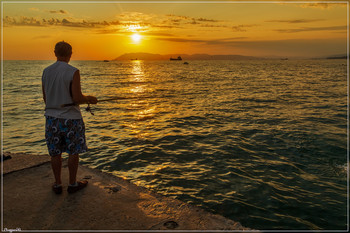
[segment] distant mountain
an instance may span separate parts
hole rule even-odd
[[[326,57],[326,59],[347,59],[347,55],[345,54],[341,54],[339,55],[334,55]]]
[[[115,60],[168,60],[171,58],[176,58],[179,56],[181,56],[183,60],[250,60],[261,59],[261,58],[249,56],[235,55],[219,55],[197,54],[190,55],[186,54],[168,54],[164,55],[147,53],[126,53],[114,59]]]

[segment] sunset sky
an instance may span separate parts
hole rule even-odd
[[[54,59],[53,48],[55,43],[63,40],[69,42],[73,47],[73,60],[90,60],[113,59],[125,53],[140,52],[163,54],[194,54],[198,53],[217,54],[235,54],[255,56],[315,57],[342,54],[347,54],[348,2],[329,3],[297,2],[267,2],[211,1],[192,1],[177,3],[173,1],[124,3],[120,2],[71,2],[67,1],[48,3],[36,1],[26,2],[18,2],[2,1],[3,21],[3,59],[23,60],[30,59],[39,60]]]

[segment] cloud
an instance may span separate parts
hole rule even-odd
[[[226,30],[230,30],[232,29],[235,31],[247,31],[248,26],[249,27],[258,26],[254,24],[248,25],[244,25],[232,26],[232,22],[222,20],[218,20],[209,18],[205,18],[201,17],[197,18],[180,15],[167,14],[169,15],[159,16],[157,16],[163,18],[162,22],[155,25],[153,23],[152,27],[167,28],[175,28],[188,29],[192,30],[194,26],[195,27],[208,28],[208,29],[219,28]]]
[[[264,22],[279,23],[288,23],[292,24],[307,23],[322,21],[325,19],[292,19],[290,20],[269,20]]]
[[[116,16],[121,20],[132,21],[138,20],[139,21],[143,20],[141,21],[149,20],[155,17],[157,15],[151,14],[147,14],[140,12],[124,12]]]
[[[127,32],[134,31],[132,32],[153,33],[164,34],[162,31],[173,29],[192,29],[193,24],[197,27],[215,28],[229,28],[229,26],[221,24],[222,21],[218,20],[211,19],[200,17],[202,18],[195,18],[186,16],[169,14],[165,15],[148,14],[137,12],[125,12],[116,16],[116,17],[120,23],[118,31],[114,28],[106,28],[97,32],[100,33],[106,33]]]
[[[59,26],[65,27],[86,28],[99,28],[114,25],[120,25],[119,21],[113,21],[109,22],[105,21],[91,21],[79,20],[68,18],[58,19],[60,18],[54,18],[44,19],[32,17],[27,17],[23,16],[19,17],[15,17],[5,16],[3,20],[4,24],[4,26],[38,26],[42,27]]]
[[[96,33],[99,34],[115,34],[121,32],[121,29],[117,28],[113,28],[115,29],[100,29],[96,30]]]
[[[169,29],[180,28],[184,28],[181,26],[174,25],[160,24],[154,24],[150,25],[151,27],[161,29]]]
[[[192,17],[177,15],[172,14],[168,14],[164,16],[172,20],[181,21],[186,20],[190,20],[194,19]]]
[[[182,20],[176,19],[169,19],[169,17],[165,15],[148,14],[137,12],[125,12],[121,14],[115,16],[120,23],[121,30],[126,32],[130,31],[139,32],[146,32],[154,29],[156,30],[171,29],[178,28],[182,28],[179,22]],[[106,32],[109,30],[107,28]]]
[[[221,45],[229,43],[234,43],[238,40],[247,39],[247,37],[237,37],[218,39],[213,40],[197,39],[182,38],[176,37],[166,37],[162,38],[157,38],[157,40],[168,41],[172,42],[191,43],[201,43],[209,45]]]
[[[343,30],[347,30],[347,26],[331,26],[329,27],[305,27],[293,29],[276,29],[275,31],[283,33],[292,33],[303,32],[320,31],[334,31]]]
[[[22,17],[17,18],[8,16],[5,16],[3,20],[4,26],[43,26],[43,24],[42,20],[38,19],[39,18],[20,16]]]
[[[201,18],[197,18],[198,21],[205,22],[222,22],[218,20],[209,19]]]
[[[246,25],[239,25],[233,26],[231,27],[234,32],[246,32],[247,30],[247,28],[256,27],[260,25],[254,24],[248,24]]]
[[[111,21],[91,21],[79,19],[76,19],[72,17],[66,17],[62,18],[56,17],[49,18],[29,17],[24,16],[18,17],[5,16],[3,20],[5,26],[10,27],[21,26],[44,27],[61,27],[72,28],[91,29],[93,33],[104,34],[112,34],[124,32],[144,32],[149,31],[148,28],[152,26],[159,29],[166,29],[173,28],[176,26],[158,25],[150,25],[149,23],[140,21],[121,21],[117,20]]]
[[[60,24],[61,26],[70,27],[90,28],[99,28],[114,25],[120,25],[119,21],[114,21],[110,22],[104,21],[84,21],[86,20],[80,21],[72,21],[65,18],[63,18]]]
[[[16,17],[6,16],[4,19],[4,26],[29,26],[52,27],[61,27],[72,28],[91,29],[92,33],[104,34],[127,33],[131,32],[152,33],[159,33],[157,34],[165,33],[169,30],[181,29],[191,31],[193,31],[193,27],[206,29],[211,31],[215,28],[219,30],[224,30],[232,32],[245,32],[249,28],[259,26],[255,24],[239,25],[232,25],[232,22],[200,17],[197,18],[180,15],[163,15],[149,14],[137,12],[125,12],[115,16],[115,21],[91,21],[67,16],[68,12],[64,10],[53,10],[49,13],[61,15],[59,16],[49,18],[31,17],[21,16],[23,17]]]
[[[214,24],[224,22],[221,20],[217,20],[200,17],[200,18],[189,17],[187,16],[179,15],[167,14],[169,15],[165,15],[165,18],[163,22],[165,25],[166,23],[172,25],[176,24],[177,25],[183,24],[186,25],[186,24],[191,25],[209,25],[209,27],[214,27],[213,23]],[[212,23],[212,24],[208,24],[208,23]]]
[[[347,4],[345,3],[341,3],[337,2],[339,3],[311,3],[301,4],[300,7],[305,8],[314,8],[326,10],[324,9],[330,9],[337,6],[343,7],[347,7]]]
[[[64,10],[57,10],[59,11],[53,10],[51,10],[47,12],[54,14],[68,14],[68,12]]]

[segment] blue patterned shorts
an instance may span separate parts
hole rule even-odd
[[[70,155],[79,154],[87,151],[87,148],[85,134],[85,127],[84,123],[82,119],[64,119],[46,116],[46,120],[45,135],[47,145],[50,156],[60,155],[64,152],[66,152]]]

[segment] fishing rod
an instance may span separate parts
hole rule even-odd
[[[115,97],[113,98],[109,98],[98,100],[97,103],[102,102],[106,102],[118,100],[133,99],[148,98],[152,98],[150,97]],[[61,107],[66,107],[79,105],[81,104],[74,103],[70,103],[68,104],[62,104]],[[86,111],[91,113],[93,116],[94,114],[91,109],[90,104],[91,103],[87,103],[88,105],[85,109]]]
[[[128,97],[113,97],[115,98],[110,98],[98,100],[97,103],[102,102],[112,101],[115,100],[130,99],[136,99],[132,97],[126,98]],[[73,103],[66,104],[62,104],[61,107],[67,107],[71,106],[80,105],[78,104],[73,102]]]

